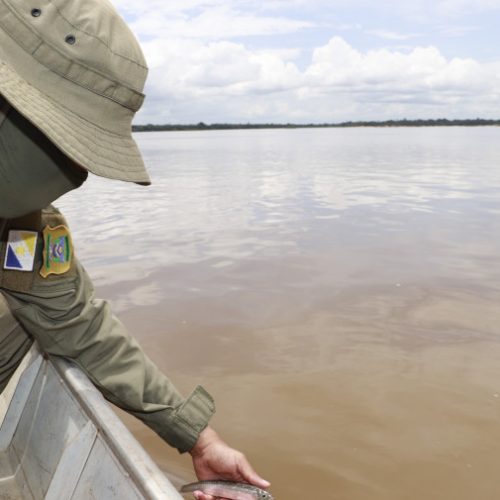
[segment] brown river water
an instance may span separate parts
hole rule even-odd
[[[271,482],[276,500],[498,500],[500,496],[500,134],[499,128],[443,128],[371,129],[367,128],[154,133],[136,136],[155,182],[149,189],[95,178],[59,202],[71,224],[78,253],[94,280],[100,297],[111,299],[115,310],[151,356],[185,394],[200,382],[216,397],[218,412],[212,424],[230,444],[244,451],[259,472]],[[189,457],[178,455],[138,422],[124,415],[126,423],[176,484],[194,479]]]

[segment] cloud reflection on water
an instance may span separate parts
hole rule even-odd
[[[500,157],[496,128],[456,129],[273,130],[190,133],[152,133],[137,136],[154,179],[153,187],[145,188],[94,178],[59,203],[72,225],[77,250],[103,295],[112,299],[115,308],[159,366],[187,390],[202,379],[214,392],[220,410],[217,423],[226,435],[240,443],[272,479],[276,497],[296,500],[307,490],[312,498],[330,498],[333,486],[340,500],[404,498],[415,500],[432,497],[438,483],[443,497],[464,500],[477,497],[478,484],[488,491],[496,474],[480,464],[498,464],[498,448],[491,444],[500,431],[492,394],[498,394],[498,325],[500,321]],[[477,463],[469,482],[461,472],[466,463]],[[153,446],[157,459],[166,462],[164,448]]]
[[[495,223],[499,210],[500,177],[497,151],[480,147],[485,137],[495,136],[497,129],[388,129],[241,131],[197,133],[151,133],[137,136],[155,183],[147,188],[92,177],[83,188],[66,196],[59,204],[71,222],[78,250],[99,284],[131,279],[172,265],[210,260],[215,266],[228,265],[243,259],[299,255],[313,244],[319,252],[354,245],[345,234],[346,229],[365,240],[370,234],[386,235],[395,229],[406,232],[411,240],[412,234],[437,230],[439,226],[452,227],[458,220],[462,226],[478,222],[479,227]],[[336,234],[335,244],[328,240],[331,234]]]

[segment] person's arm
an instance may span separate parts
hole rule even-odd
[[[253,471],[243,455],[225,444],[207,424],[215,411],[214,401],[208,392],[200,386],[187,398],[183,398],[172,383],[150,360],[124,326],[112,313],[108,303],[94,298],[94,290],[90,278],[74,256],[70,271],[64,275],[42,278],[38,272],[41,265],[40,251],[36,263],[31,279],[26,273],[20,275],[29,278],[26,282],[18,278],[19,272],[12,277],[4,276],[2,287],[13,314],[27,332],[37,340],[41,348],[47,353],[70,358],[79,365],[108,400],[140,419],[168,443],[182,452],[191,452],[196,474],[201,479],[222,479],[239,480],[260,485],[263,481]],[[44,210],[39,225],[56,227],[67,223],[57,210],[52,208]]]
[[[219,479],[240,482],[249,483],[261,488],[265,489],[269,487],[270,483],[259,476],[254,470],[244,455],[226,444],[209,425],[200,435],[196,444],[190,451],[192,458],[194,470],[199,480]],[[214,496],[206,495],[201,492],[194,492],[194,495],[197,500],[214,500]]]
[[[148,357],[122,323],[113,315],[107,302],[95,299],[92,285],[88,276],[78,261],[74,258],[74,273],[49,281],[37,277],[30,291],[18,292],[7,289],[2,290],[9,301],[13,314],[26,331],[36,339],[42,350],[49,354],[69,358],[79,366],[107,399],[114,404],[143,421],[170,445],[185,453],[194,447],[215,411],[215,404],[209,393],[199,385],[186,399],[179,393],[170,379],[162,373]]]
[[[70,268],[63,274],[42,276],[40,271],[45,264],[42,252],[43,238],[39,235],[33,272],[0,271],[0,287],[8,302],[13,315],[46,353],[73,359],[108,400],[140,419],[168,443],[183,453],[192,449],[215,411],[215,404],[209,393],[201,387],[197,387],[186,399],[179,393],[172,382],[151,361],[125,327],[113,314],[108,303],[95,298],[93,284],[76,257],[72,256]],[[65,219],[55,208],[51,207],[21,219],[9,220],[6,230],[12,227],[41,233],[43,228],[68,226]],[[0,237],[0,253],[4,253],[3,244]]]

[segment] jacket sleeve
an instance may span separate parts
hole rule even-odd
[[[215,410],[214,402],[210,395],[199,385],[186,400],[182,397],[168,378],[160,372],[121,323],[112,313],[107,302],[95,299],[93,286],[85,270],[75,258],[73,272],[68,276],[61,276],[54,280],[35,279],[33,286],[26,292],[3,290],[9,301],[13,314],[29,334],[37,340],[43,350],[50,354],[69,358],[79,365],[108,400],[142,420],[167,442],[181,452],[189,451],[193,447]]]

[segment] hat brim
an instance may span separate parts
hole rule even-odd
[[[151,183],[138,147],[132,136],[132,132],[125,136],[114,133],[97,126],[56,102],[42,93],[22,78],[6,64],[0,62],[0,94],[20,113],[32,123],[43,133],[64,153],[71,159],[95,175],[147,185]]]

